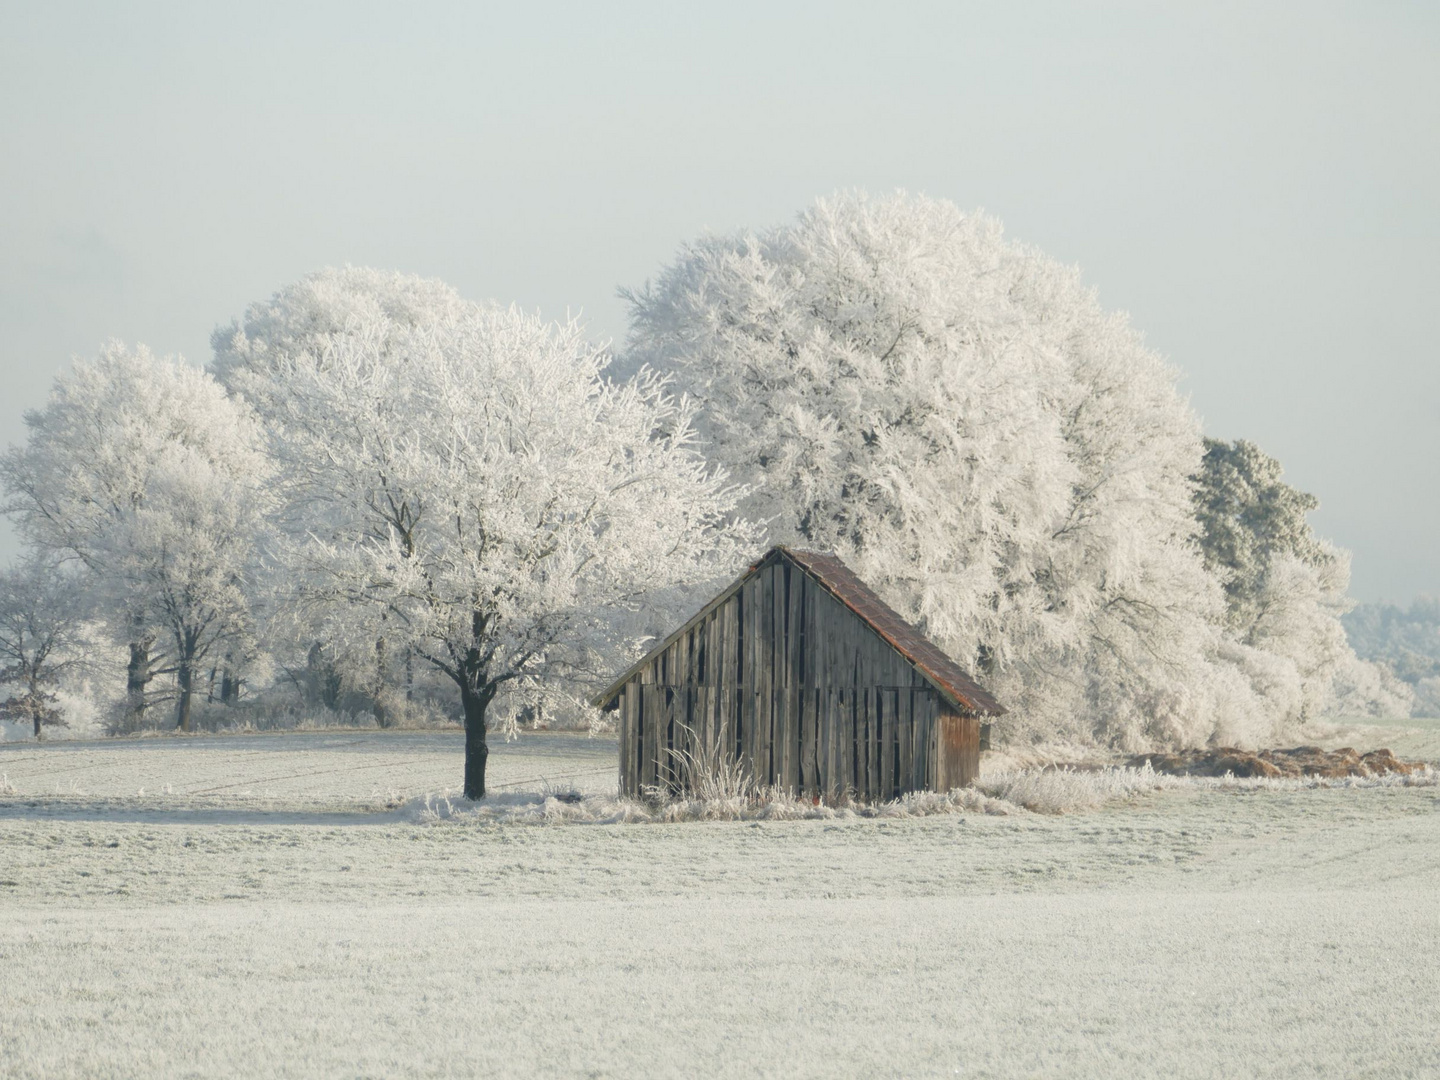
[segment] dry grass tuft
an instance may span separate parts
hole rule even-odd
[[[1317,746],[1300,746],[1286,749],[1266,749],[1253,752],[1233,747],[1206,748],[1135,756],[1127,763],[1132,767],[1153,767],[1156,771],[1176,775],[1218,777],[1229,775],[1241,778],[1319,777],[1333,779],[1417,773],[1427,767],[1421,763],[1401,761],[1388,749],[1378,749],[1362,754],[1349,746],[1330,751]]]

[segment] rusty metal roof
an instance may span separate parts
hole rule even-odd
[[[609,708],[623,686],[647,664],[732,595],[761,567],[780,557],[790,561],[839,600],[907,660],[945,697],[965,712],[1001,716],[1007,711],[951,659],[890,607],[833,554],[775,546],[691,618],[633,665],[592,702],[598,707]]]

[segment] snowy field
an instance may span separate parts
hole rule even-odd
[[[457,733],[328,733],[0,745],[0,1073],[8,1077],[101,1076],[1154,1076],[1440,1076],[1440,787],[1279,789],[1180,787],[1068,816],[957,814],[908,819],[553,826],[431,820],[416,805],[458,781],[462,751]],[[490,777],[500,792],[572,787],[601,795],[615,789],[613,740],[540,733],[494,748]],[[1440,724],[1420,721],[1331,732],[1326,740],[1440,761]]]
[[[309,811],[346,815],[378,809],[425,794],[459,790],[462,775],[464,738],[458,731],[382,732],[372,730],[227,736],[205,736],[17,744],[0,744],[0,791],[15,796],[44,796],[25,811],[39,814],[96,813],[201,813],[210,820],[233,820],[234,814]],[[616,747],[614,738],[565,733],[528,733],[521,742],[492,741],[487,786],[497,793],[553,787],[613,793],[616,787]]]

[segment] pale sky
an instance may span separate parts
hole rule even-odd
[[[1186,373],[1182,384],[1213,436],[1250,438],[1284,462],[1289,480],[1321,498],[1317,529],[1354,553],[1354,596],[1402,601],[1440,586],[1440,5],[1428,3],[924,4],[541,4],[0,3],[0,445],[23,437],[22,412],[41,404],[53,375],[112,336],[205,362],[210,331],[290,280],[327,265],[366,264],[444,278],[471,299],[494,298],[553,316],[581,312],[595,337],[623,340],[626,312],[614,291],[652,276],[687,237],[786,221],[815,197],[845,188],[908,189],[997,214],[1011,235],[1081,267],[1107,307],[1128,310],[1150,344]]]

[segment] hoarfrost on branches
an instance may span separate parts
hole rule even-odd
[[[696,451],[693,404],[669,392],[664,380],[646,370],[621,383],[603,378],[608,356],[585,342],[577,326],[548,323],[514,310],[448,303],[436,310],[395,317],[384,303],[355,303],[340,327],[256,350],[243,330],[233,353],[263,358],[227,364],[226,379],[236,392],[261,403],[283,482],[287,547],[283,560],[296,576],[298,608],[312,612],[327,636],[404,645],[456,685],[467,727],[466,794],[483,796],[487,729],[496,695],[531,688],[542,673],[593,668],[591,657],[609,627],[606,610],[637,604],[667,588],[730,571],[758,542],[757,530],[731,519],[739,492]],[[320,283],[289,290],[276,301],[321,292]],[[408,290],[449,297],[411,282]]]
[[[85,667],[88,649],[93,645],[87,634],[87,606],[78,577],[43,559],[31,559],[0,573],[0,666],[0,686],[11,688],[9,697],[0,703],[0,720],[21,720],[30,725],[37,740],[43,737],[44,727],[67,725],[60,695],[68,679]]]
[[[251,588],[257,567],[257,546],[269,505],[269,466],[257,423],[243,402],[231,399],[209,374],[174,357],[157,358],[144,348],[111,343],[94,361],[76,363],[71,373],[57,379],[46,407],[27,414],[28,442],[7,452],[0,467],[10,499],[7,507],[27,540],[39,550],[76,559],[86,568],[93,593],[130,646],[128,723],[135,724],[144,710],[146,688],[157,674],[175,675],[177,727],[191,729],[191,705],[203,662],[212,657],[237,667],[254,646]]]
[[[1408,686],[1415,697],[1413,716],[1440,717],[1440,599],[1421,595],[1406,610],[1390,604],[1371,603],[1358,605],[1343,617],[1348,639],[1359,656],[1374,663],[1367,665],[1374,670],[1391,672]]]
[[[0,459],[10,512],[39,560],[78,562],[88,592],[129,650],[126,727],[139,726],[158,676],[174,676],[182,728],[203,660],[227,701],[276,654],[310,703],[372,711],[380,725],[423,711],[410,694],[457,687],[467,729],[466,791],[484,792],[485,730],[566,702],[625,664],[742,565],[768,524],[778,541],[834,550],[1011,707],[1002,739],[1098,742],[1130,749],[1207,742],[1259,744],[1326,712],[1393,714],[1440,698],[1435,665],[1409,644],[1389,650],[1401,673],[1356,658],[1343,633],[1349,556],[1314,536],[1306,518],[1316,500],[1282,482],[1280,464],[1249,443],[1205,440],[1169,369],[1120,315],[1104,311],[1076,271],[1005,238],[995,220],[906,195],[821,200],[787,228],[697,241],[633,301],[625,379],[577,328],[466,300],[441,282],[362,268],[322,271],[283,289],[213,336],[213,374],[115,344],[59,381],[46,408],[29,415],[29,441]]]
[[[836,550],[892,603],[980,676],[1011,709],[1009,738],[1101,740],[1118,746],[1264,740],[1312,710],[1329,689],[1331,672],[1297,671],[1297,656],[1312,643],[1277,611],[1264,633],[1248,644],[1227,631],[1223,581],[1202,560],[1192,499],[1203,451],[1198,420],[1175,388],[1175,372],[1145,345],[1124,316],[1104,311],[1077,271],[1003,237],[999,223],[941,201],[898,195],[877,199],[852,194],[818,202],[791,225],[763,233],[707,238],[686,246],[655,284],[633,293],[628,359],[670,373],[704,404],[704,429],[724,465],[757,489],[746,509],[770,522],[776,539]]]
[[[1206,439],[1195,495],[1200,546],[1207,567],[1221,582],[1226,594],[1226,631],[1243,647],[1261,650],[1288,670],[1293,705],[1285,711],[1306,720],[1332,711],[1353,715],[1407,715],[1412,705],[1412,691],[1387,667],[1358,659],[1347,638],[1341,618],[1349,609],[1349,554],[1315,535],[1306,516],[1320,500],[1285,483],[1280,463],[1251,442]]]

